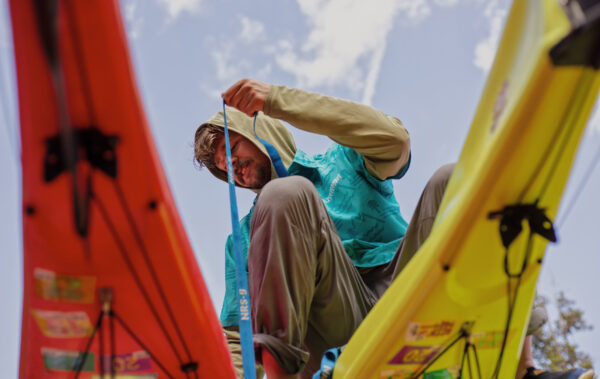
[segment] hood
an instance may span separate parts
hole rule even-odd
[[[296,152],[296,148],[294,140],[288,129],[279,121],[269,117],[259,112],[256,121],[256,132],[259,137],[272,144],[278,152],[285,167],[289,168],[294,158]],[[237,132],[249,140],[260,149],[260,151],[268,157],[271,162],[271,178],[277,178],[278,176],[271,160],[264,146],[255,136],[253,130],[253,118],[229,106],[226,111],[227,113],[227,124],[229,130]],[[224,128],[224,122],[223,111],[219,111],[202,125],[210,124]],[[209,169],[214,176],[226,182],[227,182],[227,174],[217,169]],[[257,188],[252,191],[259,192]],[[236,182],[236,186],[240,187]]]

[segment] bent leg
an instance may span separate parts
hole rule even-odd
[[[288,373],[293,374],[301,371],[310,356],[304,347],[314,351],[345,344],[376,301],[375,297],[365,284],[348,256],[320,197],[313,184],[305,178],[295,176],[271,181],[262,190],[256,202],[251,224],[249,255],[249,278],[255,343],[268,350],[276,362]],[[319,336],[310,340],[312,335]]]
[[[438,169],[432,176],[425,186],[401,244],[390,265],[393,269],[393,278],[397,277],[428,237],[431,231],[436,216],[440,206],[448,183],[453,171],[455,164],[446,164]]]

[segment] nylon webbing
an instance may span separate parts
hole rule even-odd
[[[224,130],[224,134],[226,146],[226,159],[230,201],[230,206],[232,225],[233,245],[237,291],[238,303],[240,336],[242,355],[244,378],[249,379],[255,379],[255,366],[254,349],[252,339],[252,329],[250,309],[250,303],[248,287],[248,279],[245,261],[242,252],[242,241],[235,190],[235,182],[231,156],[230,143],[226,115],[226,104],[223,100]]]

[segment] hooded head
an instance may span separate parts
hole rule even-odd
[[[195,160],[202,166],[206,166],[215,177],[227,182],[227,172],[218,168],[214,158],[216,145],[221,137],[214,139],[206,139],[210,125],[218,128],[220,136],[224,134],[224,124],[223,111],[220,111],[207,121],[198,127],[195,134],[194,148],[195,152]],[[296,150],[295,144],[292,136],[288,129],[279,121],[259,113],[256,122],[256,132],[259,137],[272,144],[278,152],[285,167],[289,167],[294,157]],[[263,156],[257,158],[270,162],[270,179],[276,178],[277,174],[265,147],[255,136],[253,130],[253,119],[233,108],[227,108],[227,122],[229,131],[236,133],[251,143]],[[230,133],[230,139],[234,138],[234,134]],[[235,160],[235,151],[231,151]],[[244,187],[239,182],[235,184]],[[260,188],[250,188],[256,191]]]

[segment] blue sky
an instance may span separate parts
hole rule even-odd
[[[370,104],[401,119],[411,133],[413,157],[411,168],[405,178],[395,183],[396,195],[406,219],[410,217],[426,180],[439,165],[457,160],[479,99],[510,4],[508,0],[382,0],[375,6],[362,0],[260,0],[241,2],[229,0],[120,0],[140,91],[156,143],[180,212],[217,311],[224,295],[224,242],[230,228],[227,187],[204,170],[199,171],[193,165],[192,139],[196,126],[220,109],[219,93],[240,78],[250,77],[273,83],[299,87]],[[18,145],[18,119],[11,40],[6,0],[0,0],[0,127],[0,268],[2,308],[0,315],[0,372],[3,377],[16,377],[18,363],[22,281],[20,173]],[[559,243],[548,249],[538,289],[541,294],[550,296],[561,289],[582,308],[589,322],[600,328],[600,298],[594,290],[600,283],[595,272],[600,265],[600,256],[595,238],[599,224],[600,202],[594,195],[600,192],[600,168],[595,169],[566,220],[560,220],[593,157],[600,148],[600,113],[596,107],[586,133],[559,216]],[[298,147],[309,153],[323,152],[330,143],[329,139],[292,129]],[[575,340],[600,364],[600,345],[594,331],[579,334]],[[248,209],[254,194],[248,191],[238,191],[241,213]]]

